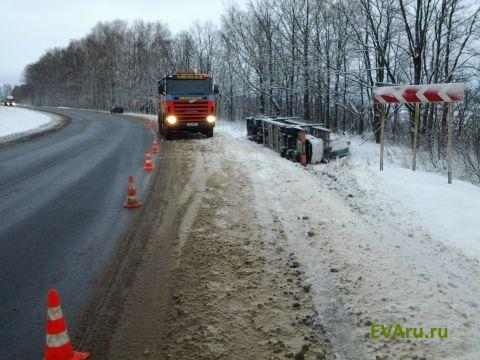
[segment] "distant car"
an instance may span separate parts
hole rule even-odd
[[[124,113],[124,111],[123,107],[119,106],[115,106],[111,108],[110,113],[113,114],[119,113],[122,114]]]
[[[342,157],[348,155],[351,142],[351,141],[347,133],[343,133],[343,135],[341,135],[331,134],[330,138],[329,147],[330,158],[335,158]]]
[[[15,106],[16,104],[16,103],[13,96],[7,96],[4,102],[4,105],[7,106]]]

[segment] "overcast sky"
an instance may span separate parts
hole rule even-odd
[[[20,82],[25,65],[34,62],[49,48],[68,45],[70,39],[84,37],[97,22],[118,19],[132,20],[141,19],[148,21],[154,21],[159,20],[167,24],[172,32],[187,30],[194,20],[210,20],[218,24],[224,8],[224,0],[122,0],[81,0],[77,1],[59,0],[1,0],[0,9],[0,83],[11,83],[16,84]]]

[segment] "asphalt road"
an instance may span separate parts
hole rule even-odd
[[[75,331],[83,311],[114,251],[117,241],[134,216],[131,210],[121,208],[126,196],[129,175],[135,175],[137,189],[141,193],[147,187],[150,176],[143,169],[145,149],[150,146],[154,133],[141,122],[123,116],[76,110],[54,110],[72,119],[70,124],[55,132],[26,141],[0,148],[0,359],[42,359],[45,340],[46,298],[48,289],[55,288],[59,291],[70,332]]]

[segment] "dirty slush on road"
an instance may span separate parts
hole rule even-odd
[[[218,138],[208,139],[187,139],[162,143],[156,162],[157,173],[149,195],[149,203],[142,211],[136,224],[122,240],[117,256],[83,322],[80,341],[98,359],[228,359],[327,359],[334,358],[331,345],[320,323],[313,303],[309,284],[295,255],[288,250],[287,240],[279,218],[259,216],[255,207],[255,194],[251,180],[239,160],[216,156]]]

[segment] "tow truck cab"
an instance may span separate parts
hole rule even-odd
[[[214,85],[212,77],[208,74],[198,74],[193,71],[190,73],[178,73],[173,75],[169,75],[158,81],[158,91],[160,96],[158,116],[158,120],[159,132],[167,139],[171,138],[172,133],[185,131],[202,133],[209,137],[213,137],[213,129],[216,123],[216,107],[214,94],[218,94],[218,87]]]

